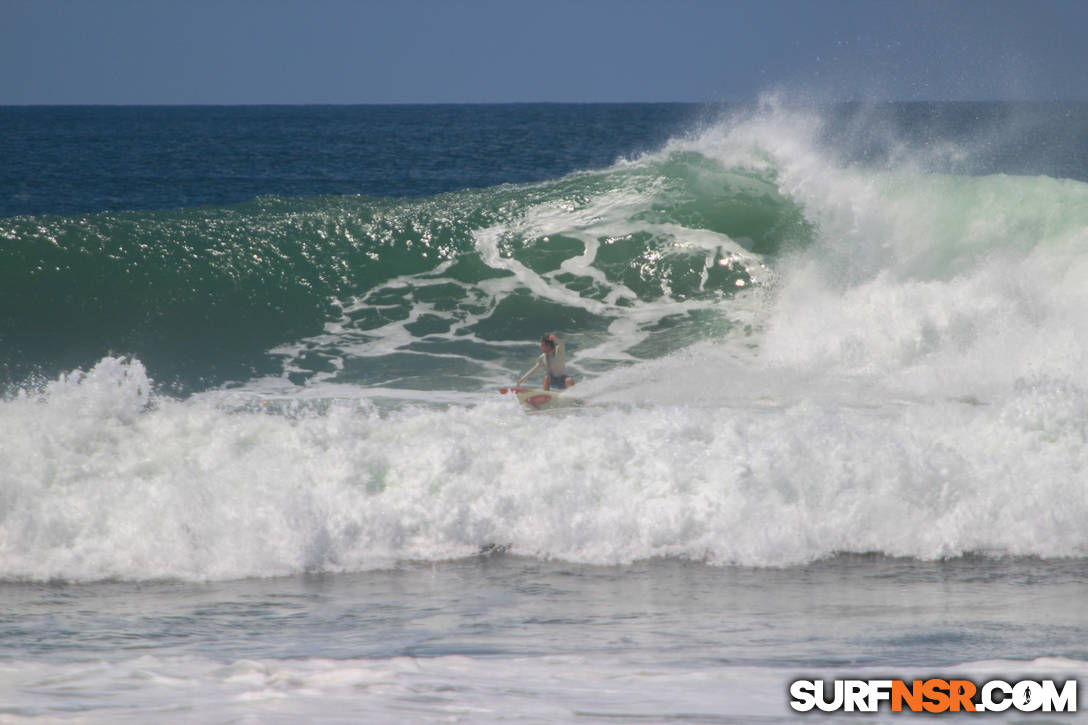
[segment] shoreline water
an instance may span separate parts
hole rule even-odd
[[[286,578],[199,583],[6,584],[3,593],[5,616],[2,679],[8,691],[2,712],[32,718],[63,716],[81,722],[140,722],[166,715],[176,722],[227,722],[246,713],[262,722],[277,722],[310,713],[330,722],[366,715],[371,721],[466,719],[474,722],[615,720],[716,722],[751,716],[767,722],[789,722],[786,688],[796,678],[958,676],[976,679],[1088,676],[1088,650],[1081,635],[1088,627],[1088,614],[1074,604],[1088,595],[1088,569],[1083,561],[997,560],[976,556],[934,563],[850,554],[801,567],[754,569],[660,560],[616,568],[573,565],[498,554],[442,563],[411,564],[380,572],[300,575]]]
[[[1061,635],[1088,627],[1088,613],[1075,605],[1088,589],[1088,561],[970,556],[931,562],[871,555],[844,554],[801,566],[762,568],[711,565],[683,560],[648,560],[622,566],[594,566],[500,554],[483,554],[453,561],[405,563],[390,569],[352,573],[311,573],[282,577],[204,582],[167,581],[4,584],[7,632],[2,646],[6,656],[93,660],[128,659],[148,649],[224,661],[325,656],[334,659],[484,655],[505,657],[624,653],[692,666],[720,662],[749,666],[844,668],[952,666],[969,660],[1033,660],[1040,642],[1051,642],[1050,657],[1088,661],[1088,643]]]

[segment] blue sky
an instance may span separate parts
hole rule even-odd
[[[709,0],[388,0],[239,0],[231,2],[140,0],[0,0],[0,104],[162,104],[717,101],[749,100],[766,91],[782,91],[813,100],[919,100],[1088,99],[1088,3],[1081,0],[742,0],[716,2]]]

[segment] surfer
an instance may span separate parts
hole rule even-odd
[[[540,342],[541,355],[534,366],[518,380],[517,385],[521,386],[522,382],[543,365],[545,368],[546,374],[543,380],[543,390],[548,391],[553,385],[560,389],[572,387],[574,383],[573,378],[566,375],[565,364],[565,346],[552,332],[543,336]]]

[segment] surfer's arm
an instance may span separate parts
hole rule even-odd
[[[545,363],[545,356],[541,355],[534,366],[529,370],[522,376],[521,376],[517,382],[517,385],[521,385],[523,381],[527,378],[534,372],[541,367],[541,365]]]

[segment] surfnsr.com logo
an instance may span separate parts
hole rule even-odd
[[[1013,682],[995,679],[980,684],[964,679],[931,678],[924,680],[841,679],[828,683],[822,680],[796,680],[789,685],[790,705],[793,710],[801,712],[816,710],[827,712],[877,712],[887,702],[892,712],[936,713],[955,712],[1002,712],[1011,709],[1021,712],[1077,712],[1077,680],[1066,680],[1060,684],[1054,680],[1024,680]]]

